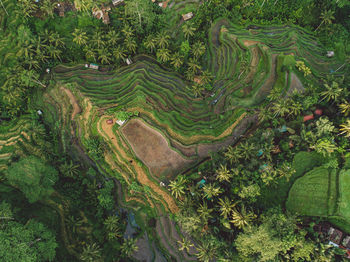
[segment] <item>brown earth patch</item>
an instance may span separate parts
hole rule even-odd
[[[135,162],[133,158],[129,156],[119,144],[115,132],[114,134],[112,127],[114,126],[106,124],[106,120],[110,117],[106,116],[101,118],[97,126],[100,134],[111,142],[113,146],[112,150],[115,155],[121,154],[121,156],[128,164],[124,166],[128,169],[132,168],[135,172],[136,178],[141,184],[149,186],[160,198],[160,201],[165,203],[165,208],[167,208],[173,213],[177,213],[178,209],[174,199],[171,197],[170,192],[167,192],[162,188],[155,182],[150,179],[144,169]]]
[[[159,177],[163,174],[174,175],[179,171],[192,162],[191,160],[187,160],[178,153],[170,148],[166,139],[162,135],[161,133],[150,127],[142,121],[138,119],[132,119],[122,128],[122,132],[128,141],[136,155],[148,166],[150,170],[155,176]]]
[[[243,44],[248,47],[254,45],[259,44],[257,43],[261,43],[259,41],[247,40],[243,40]]]

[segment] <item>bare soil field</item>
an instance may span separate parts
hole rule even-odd
[[[132,119],[122,128],[122,132],[134,151],[138,158],[147,165],[152,173],[159,178],[162,174],[171,175],[175,175],[177,172],[193,162],[184,158],[178,153],[170,148],[166,139],[157,131],[147,125],[142,121],[138,119]]]

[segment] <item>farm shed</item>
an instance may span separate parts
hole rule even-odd
[[[185,21],[186,21],[192,18],[193,17],[193,13],[191,11],[190,13],[184,14],[182,16],[184,20]]]
[[[113,5],[116,6],[120,4],[124,3],[124,0],[112,0]]]
[[[335,228],[331,227],[330,228],[328,232],[329,236],[329,240],[334,243],[338,245],[341,243],[342,235],[343,237],[343,232]]]

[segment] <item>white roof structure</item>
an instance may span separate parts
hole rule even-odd
[[[43,114],[41,110],[38,110],[37,113],[38,115],[42,115]]]
[[[327,51],[327,57],[329,57],[329,58],[334,56],[335,52],[334,54],[334,51]]]
[[[91,63],[89,66],[90,68],[98,70],[99,66],[95,64]]]
[[[129,65],[133,63],[131,59],[127,58],[126,57],[126,61],[127,65]]]
[[[182,16],[184,20],[185,21],[186,21],[192,18],[193,17],[193,13],[191,11],[190,13],[184,14]]]
[[[127,121],[123,120],[125,121],[117,120],[116,123],[120,126],[121,126]]]
[[[112,0],[113,5],[116,6],[124,2],[124,0]]]

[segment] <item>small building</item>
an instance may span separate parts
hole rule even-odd
[[[98,64],[90,63],[89,68],[91,68],[97,70],[99,69],[99,66],[97,65]]]
[[[41,110],[37,110],[37,114],[40,115],[44,114],[43,113]]]
[[[304,116],[303,121],[304,122],[314,119],[314,115],[312,114],[310,115]]]
[[[113,119],[110,119],[106,120],[106,123],[110,125],[113,124]]]
[[[329,240],[333,243],[337,244],[338,245],[340,244],[343,236],[343,232],[335,228],[331,227],[330,228],[328,232],[329,236]]]
[[[128,66],[129,65],[133,63],[131,59],[130,58],[126,58],[126,60],[125,60]]]
[[[84,64],[85,68],[89,68],[89,64],[85,64],[85,66]]]
[[[184,14],[182,16],[184,20],[185,21],[186,21],[192,18],[193,17],[193,13],[191,11],[190,13]]]
[[[327,56],[329,58],[333,57],[335,55],[334,51],[327,51],[326,57]]]
[[[116,123],[120,126],[122,126],[126,121],[125,120],[121,121],[123,120],[117,120]]]
[[[123,1],[125,0],[112,0],[112,4],[115,6],[119,5],[125,2]]]
[[[315,111],[315,115],[321,116],[323,114],[323,110],[321,109],[316,109]]]
[[[342,245],[348,249],[350,249],[350,236],[349,235],[345,237],[342,242]]]

